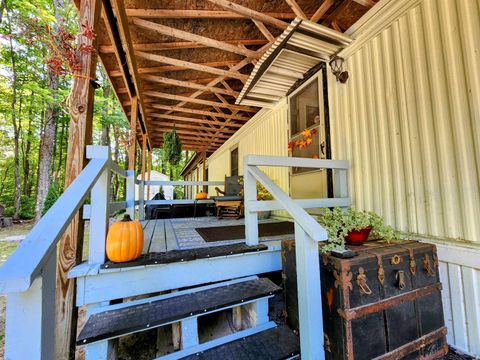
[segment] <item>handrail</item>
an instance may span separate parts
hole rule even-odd
[[[16,250],[6,261],[0,269],[0,293],[22,292],[28,290],[34,279],[42,272],[42,267],[52,252],[56,250],[56,245],[61,236],[85,200],[93,186],[109,163],[109,159],[92,159],[79,175],[34,227],[29,234],[22,242]]]
[[[225,181],[178,181],[158,180],[148,180],[143,182],[146,186],[150,185],[151,187],[152,185],[159,186],[157,185],[164,186],[197,186],[195,185],[202,186],[223,186],[225,183]]]
[[[285,209],[294,220],[295,228],[295,252],[296,260],[300,341],[302,357],[314,360],[321,360],[325,358],[323,347],[323,323],[320,269],[318,249],[318,242],[328,240],[328,233],[317,221],[303,209],[309,207],[325,207],[333,205],[347,206],[350,202],[348,195],[347,178],[348,162],[340,160],[326,160],[271,156],[248,155],[244,159],[245,232],[247,245],[258,245],[258,224],[257,211]],[[293,167],[326,168],[335,170],[335,191],[337,198],[327,199],[313,199],[293,200],[266,175],[258,166]],[[257,201],[256,181],[260,182],[270,193],[275,200],[271,201]]]

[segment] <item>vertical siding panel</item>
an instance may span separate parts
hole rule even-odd
[[[465,304],[461,266],[449,263],[448,268],[450,289],[450,294],[452,306],[452,314],[455,345],[464,351],[468,351],[468,336],[466,328]]]
[[[476,274],[480,273],[472,268],[462,267],[463,285],[466,309],[467,329],[469,344],[469,352],[476,354],[480,354],[480,311],[479,313],[480,305],[480,285],[479,278]]]
[[[479,202],[478,191],[478,186],[473,182],[465,182],[461,179],[479,179],[474,165],[469,163],[473,159],[472,148],[472,130],[470,126],[468,100],[466,96],[465,75],[465,70],[463,66],[463,61],[459,61],[462,56],[462,52],[461,43],[459,35],[459,27],[458,16],[455,4],[458,2],[440,2],[440,17],[442,25],[442,34],[444,38],[444,53],[448,69],[447,78],[452,107],[451,108],[452,129],[452,133],[454,141],[454,150],[457,155],[456,170],[459,178],[458,194],[459,208],[461,219],[463,226],[463,232],[458,234],[464,238],[472,238],[474,231],[471,224],[466,214],[474,212],[475,207],[474,202]],[[477,191],[473,191],[476,186]]]
[[[438,140],[436,150],[439,157],[439,168],[441,179],[441,192],[437,195],[442,197],[443,218],[445,226],[445,236],[452,238],[458,237],[459,228],[462,223],[459,213],[458,195],[456,185],[458,181],[456,173],[454,146],[451,140],[452,129],[451,128],[450,107],[447,95],[449,92],[446,82],[445,76],[449,69],[445,66],[443,52],[441,47],[443,39],[440,36],[440,26],[438,18],[439,16],[436,4],[436,1],[423,1],[423,20],[425,24],[426,46],[427,44],[429,76],[431,85],[433,108],[433,116],[435,120],[435,135]]]
[[[409,203],[414,200],[409,194],[413,191],[413,176],[410,166],[404,166],[411,153],[410,146],[408,140],[408,120],[404,81],[403,69],[401,61],[403,56],[399,47],[400,33],[398,23],[393,23],[392,28],[388,28],[381,34],[382,40],[382,50],[385,55],[383,59],[384,67],[382,75],[385,80],[385,89],[382,88],[386,101],[388,116],[385,120],[388,124],[389,134],[389,139],[392,144],[392,149],[391,158],[393,174],[395,200],[394,204],[395,208],[396,225],[399,230],[408,231],[408,229],[414,229],[415,219],[415,209]]]
[[[450,299],[450,287],[448,269],[448,264],[444,262],[439,262],[439,268],[440,280],[442,283],[442,300],[444,312],[444,316],[445,324],[448,327],[447,340],[448,343],[453,344],[454,342],[453,320],[452,317],[452,305]]]
[[[424,217],[418,221],[419,225],[419,232],[423,234],[430,234],[436,236],[441,236],[444,232],[444,228],[442,219],[441,200],[437,195],[440,191],[438,168],[438,162],[435,150],[435,137],[431,135],[434,133],[431,97],[429,86],[428,72],[426,58],[428,55],[425,51],[425,43],[423,37],[424,31],[421,15],[421,9],[419,6],[415,11],[411,11],[409,17],[409,26],[412,32],[411,41],[412,51],[414,55],[414,67],[413,71],[415,82],[418,111],[417,112],[419,128],[419,137],[421,152],[418,156],[422,159],[421,167],[423,171],[424,205]]]
[[[395,224],[394,193],[393,189],[392,168],[392,163],[390,159],[391,150],[389,137],[388,133],[387,114],[385,103],[382,94],[382,77],[380,71],[373,71],[371,76],[373,83],[373,88],[372,95],[375,105],[374,111],[376,115],[375,118],[377,121],[377,140],[379,143],[379,149],[378,154],[380,165],[379,181],[381,181],[383,193],[383,201],[379,213],[384,215],[385,219],[388,224]],[[380,56],[381,46],[381,42],[380,37],[376,37],[372,42],[371,63],[372,69],[379,69],[383,61]]]

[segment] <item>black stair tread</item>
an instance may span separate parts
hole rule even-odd
[[[267,250],[268,246],[261,244],[254,246],[250,246],[243,243],[236,243],[238,244],[233,244],[192,249],[180,250],[173,250],[166,252],[160,252],[144,254],[137,259],[133,261],[121,263],[115,263],[108,261],[101,265],[101,269],[121,268],[139,266],[145,265],[164,264],[194,260],[236,254],[255,252]]]
[[[282,289],[266,278],[250,280],[173,297],[141,304],[133,305],[129,307],[107,311],[92,315],[86,323],[77,340],[77,344],[81,345],[146,329],[182,319],[190,316],[195,315],[270,295]]]
[[[274,360],[287,359],[300,353],[299,339],[288,326],[282,325],[226,344],[195,354],[182,358],[185,360],[216,360],[220,359],[239,360]]]

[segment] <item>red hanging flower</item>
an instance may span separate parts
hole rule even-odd
[[[96,36],[96,34],[93,29],[89,22],[88,21],[83,25],[84,30],[82,33],[82,35],[91,40],[95,40]]]
[[[83,43],[79,46],[79,51],[83,53],[95,53],[95,50],[94,46]]]

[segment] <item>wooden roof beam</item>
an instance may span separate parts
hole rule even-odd
[[[186,61],[167,57],[160,55],[137,51],[136,54],[139,56],[149,60],[172,65],[176,66],[180,66],[186,68],[198,71],[205,72],[227,77],[236,78],[245,81],[248,79],[248,75],[242,74],[236,71],[220,69],[204,65],[194,63]],[[213,85],[208,84],[209,87]]]
[[[144,43],[138,43],[133,45],[134,50],[138,50],[143,51],[147,50],[155,51],[177,49],[207,48],[208,46],[202,44],[194,43],[190,41],[174,41],[172,42]],[[225,40],[224,42],[229,44],[236,45],[243,45],[248,46],[263,45],[267,43],[267,41],[263,39],[244,39],[242,40]],[[115,49],[113,45],[101,45],[99,48],[99,52],[103,54],[114,53]]]
[[[172,122],[170,123],[162,123],[163,128],[164,127],[169,127],[173,128],[175,126],[176,129],[181,128],[185,129],[200,130],[210,130],[210,128],[206,128],[205,126],[199,125],[195,125],[187,124],[179,122]],[[232,134],[236,132],[236,130],[228,129],[222,129],[222,133],[228,134]],[[216,130],[216,128],[211,128],[211,130]]]
[[[167,66],[154,67],[142,68],[138,69],[139,74],[146,74],[164,72],[176,71],[180,71],[191,70],[183,66],[172,66]],[[223,60],[225,61],[220,61],[201,63],[199,65],[214,67],[222,67],[237,64],[239,60]],[[109,76],[113,77],[117,77],[121,76],[121,72],[117,70],[109,71]]]
[[[305,14],[302,10],[298,4],[295,0],[286,0],[286,2],[294,12],[295,13],[297,17],[299,17],[303,19],[307,19],[306,15]]]
[[[157,109],[166,110],[174,112],[189,113],[208,116],[216,116],[221,118],[230,119],[241,121],[247,121],[251,118],[238,115],[234,115],[221,113],[212,112],[203,110],[187,108],[179,106],[173,106],[158,104],[151,104],[150,107]]]
[[[335,2],[335,0],[324,0],[324,1],[317,10],[314,14],[310,19],[310,21],[314,22],[318,22],[333,5]]]
[[[143,95],[154,97],[171,100],[174,100],[200,104],[210,106],[217,106],[222,108],[235,109],[242,111],[255,112],[258,110],[247,107],[226,103],[222,103],[206,100],[189,97],[155,91],[145,91]]]
[[[260,31],[265,37],[269,42],[273,42],[275,39],[275,38],[262,22],[254,19],[251,19]]]
[[[203,36],[188,32],[173,28],[160,24],[134,17],[133,22],[137,26],[157,32],[164,35],[181,39],[202,44],[206,46],[234,53],[255,59],[258,56],[256,52],[251,50],[245,49],[235,45],[209,38]]]
[[[164,114],[150,113],[150,116],[154,118],[164,119],[169,120],[182,121],[191,123],[206,124],[222,126],[226,123],[224,121],[212,120],[203,119],[186,117],[172,115],[170,114]],[[228,127],[239,128],[243,125],[242,124],[230,123],[229,123]]]
[[[325,25],[329,25],[333,22],[336,21],[337,17],[344,12],[353,1],[354,0],[344,0],[340,5],[336,7],[336,9],[321,23]]]
[[[246,17],[260,21],[266,23],[268,23],[274,26],[283,30],[288,27],[288,23],[285,22],[276,18],[257,11],[248,8],[227,0],[206,0],[214,4]]]
[[[198,131],[184,130],[180,129],[176,129],[177,134],[192,135],[201,136],[205,136],[205,138],[212,139],[214,138],[214,136],[220,139],[220,138],[227,139],[231,137],[228,135],[220,134],[216,135],[207,133],[203,133]],[[162,128],[156,128],[154,132],[155,133],[163,132],[167,132],[171,131],[171,127],[166,127]]]
[[[372,0],[353,0],[357,3],[365,7],[370,8],[374,6],[375,4],[376,3]]]
[[[173,79],[152,75],[143,75],[143,79],[154,82],[182,87],[189,88],[198,89],[214,93],[224,94],[236,97],[240,94],[237,92],[210,86],[202,85],[194,82],[184,81]]]
[[[240,13],[231,11],[205,10],[196,10],[176,9],[172,10],[168,9],[126,9],[127,16],[133,17],[150,18],[186,19],[242,19],[249,18],[251,17]],[[297,16],[291,12],[264,12],[263,14],[272,18],[284,20],[292,20]]]

